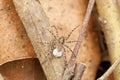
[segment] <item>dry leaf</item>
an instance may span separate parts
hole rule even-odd
[[[10,62],[7,63],[1,66],[0,67],[0,72],[1,76],[5,79],[3,80],[46,80],[45,76],[41,67],[38,60],[36,59],[21,59],[23,60],[18,60]]]
[[[0,65],[9,61],[10,61],[26,58],[30,58],[35,56],[34,51],[32,45],[31,45],[29,40],[27,36],[24,28],[23,25],[20,20],[15,10],[14,6],[12,2],[12,0],[1,0],[0,3],[0,38],[1,36],[0,43]]]

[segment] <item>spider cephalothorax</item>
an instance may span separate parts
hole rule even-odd
[[[64,44],[65,42],[65,38],[66,37],[63,36],[59,37],[58,41],[60,44]]]

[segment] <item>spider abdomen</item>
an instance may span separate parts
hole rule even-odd
[[[63,54],[63,50],[58,50],[60,49],[56,48],[53,50],[53,55],[56,57],[61,57]]]

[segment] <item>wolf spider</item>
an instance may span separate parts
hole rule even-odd
[[[49,30],[48,30],[54,37],[54,47],[53,45],[54,49],[53,47],[53,52],[52,52],[55,57],[57,57],[57,58],[62,56],[63,54],[64,51],[65,53],[65,47],[68,48],[73,54],[73,52],[70,47],[65,44],[66,43],[79,42],[77,41],[67,41],[71,35],[73,31],[74,31],[80,26],[76,26],[67,36],[68,37],[60,36],[59,37],[58,32],[56,27],[55,26],[51,26],[54,27],[56,31],[56,35],[52,32]]]

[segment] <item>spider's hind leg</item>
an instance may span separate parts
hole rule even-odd
[[[69,46],[65,45],[64,46],[70,50],[73,55],[74,53],[75,58],[76,56],[73,51]]]

